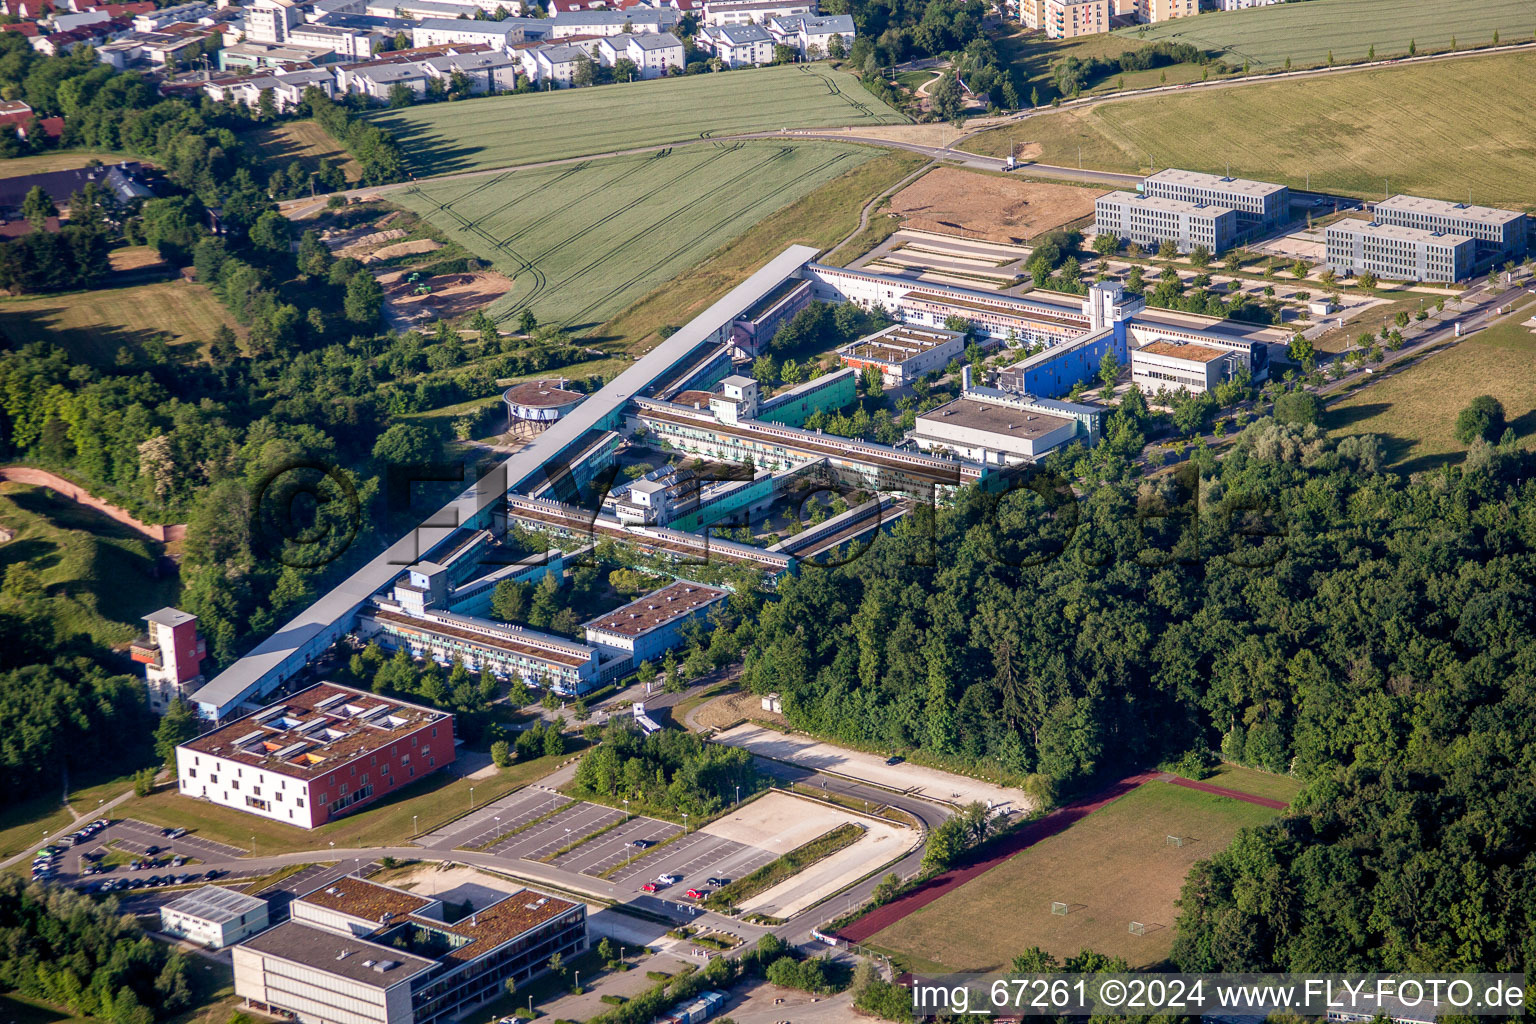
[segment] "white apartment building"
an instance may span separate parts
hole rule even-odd
[[[1198,245],[1204,245],[1213,255],[1231,247],[1237,237],[1237,214],[1229,208],[1116,190],[1098,198],[1095,203],[1095,232],[1111,234],[1118,239],[1132,241],[1149,248],[1156,248],[1165,240],[1172,240],[1180,252],[1189,252]]]
[[[303,23],[303,9],[296,0],[257,0],[245,13],[246,36],[251,42],[280,43],[289,41],[289,30]]]
[[[602,38],[598,44],[598,59],[605,65],[611,67],[622,57],[634,63],[641,79],[652,79],[664,76],[674,68],[681,69],[686,61],[683,43],[670,32],[638,34],[623,34]]]
[[[1284,0],[1215,0],[1216,9],[1222,11],[1235,11],[1254,7],[1271,5],[1282,2]]]
[[[160,911],[161,931],[212,949],[225,948],[265,929],[269,923],[269,907],[265,899],[230,888],[206,885],[162,907]]]
[[[214,14],[215,9],[213,4],[197,1],[161,8],[154,11],[136,15],[133,20],[133,30],[137,32],[152,32],[164,26],[179,22],[197,22]]]
[[[704,25],[711,26],[766,24],[771,18],[784,18],[796,16],[812,16],[817,14],[816,0],[720,0],[704,3]]]
[[[419,63],[384,64],[357,70],[351,76],[352,91],[360,93],[380,102],[388,102],[394,86],[400,85],[408,89],[414,98],[422,98],[426,93],[429,74]]]
[[[333,52],[354,60],[367,60],[372,54],[373,35],[362,30],[324,24],[299,24],[289,29],[287,39],[291,44],[328,48]]]
[[[1467,236],[1357,220],[1343,220],[1328,226],[1325,232],[1327,265],[1337,273],[1355,275],[1365,270],[1395,280],[1453,283],[1471,276],[1476,262],[1476,240]]]
[[[550,37],[556,39],[578,36],[610,36],[622,34],[636,34],[670,32],[679,25],[680,13],[672,8],[651,9],[635,7],[624,10],[587,10],[556,13],[550,20]]]
[[[728,67],[737,68],[769,63],[773,60],[774,41],[767,31],[760,27],[750,24],[729,24],[720,26],[708,27],[701,31],[698,40],[703,47],[713,51]]]
[[[434,19],[423,20],[412,28],[412,46],[417,47],[452,44],[464,44],[483,43],[498,48],[506,48],[511,42],[512,29],[504,23],[492,21],[479,21],[463,19]]]
[[[464,74],[469,80],[471,93],[476,95],[515,89],[517,74],[521,68],[520,61],[501,50],[466,54],[438,56],[426,59],[418,63],[430,78],[440,79],[448,86],[455,71]]]
[[[557,87],[564,87],[572,84],[579,57],[583,56],[598,61],[598,48],[601,40],[592,39],[561,43],[546,43],[518,51],[524,73],[532,83],[549,83]]]
[[[770,17],[767,28],[776,43],[790,46],[804,59],[821,59],[828,56],[831,50],[833,36],[839,37],[845,52],[855,38],[856,28],[850,14],[823,16]]]

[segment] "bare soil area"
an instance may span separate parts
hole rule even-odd
[[[386,301],[399,316],[411,322],[420,322],[435,319],[454,319],[482,308],[508,292],[514,281],[498,272],[488,271],[439,275],[413,282],[407,282],[407,270],[394,270],[380,275],[379,280],[385,291]],[[431,287],[430,293],[418,294],[417,289],[424,285]]]
[[[1092,213],[1095,199],[1104,192],[1070,186],[1023,181],[941,166],[892,196],[890,210],[902,216],[907,227],[958,234],[1017,244]]]

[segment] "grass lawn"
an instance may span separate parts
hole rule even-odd
[[[924,164],[922,157],[906,153],[881,154],[836,177],[771,216],[760,221],[686,272],[675,276],[593,332],[595,337],[637,353],[653,347],[659,340],[658,330],[665,326],[680,327],[790,244],[808,244],[825,250],[858,228],[860,210],[868,201]]]
[[[0,329],[18,345],[45,339],[65,349],[74,359],[112,367],[117,353],[124,346],[138,346],[159,335],[167,335],[171,346],[188,346],[187,358],[197,358],[222,322],[244,335],[209,289],[190,282],[176,280],[133,286],[55,295],[0,299]]]
[[[871,149],[831,144],[738,143],[703,146],[464,179],[421,183],[394,198],[427,218],[452,239],[487,260],[516,281],[512,290],[491,306],[491,315],[505,320],[530,307],[540,321],[586,331],[628,307],[665,282],[681,274],[743,230],[875,155]]]
[[[852,75],[821,65],[797,65],[558,91],[536,95],[511,95],[454,103],[431,104],[378,114],[380,123],[393,133],[419,176],[516,165],[698,139],[714,135],[795,128],[906,123],[906,118],[868,93]]]
[[[1005,155],[1013,144],[1037,145],[1039,162],[1076,167],[1080,145],[1084,167],[1145,173],[1149,155],[1159,168],[1172,166],[1212,172],[1230,171],[1239,176],[1377,198],[1386,190],[1517,208],[1536,205],[1536,184],[1527,172],[1536,150],[1536,76],[1530,75],[1531,56],[1506,54],[1348,73],[1309,80],[1262,82],[1209,91],[1108,102],[1087,109],[1054,111],[968,140],[966,148],[984,154]],[[1256,9],[1260,12],[1311,9],[1329,0]]]
[[[58,793],[38,797],[0,809],[0,861],[25,851],[39,849],[48,843],[46,837],[51,836],[70,825],[74,819],[60,806]]]
[[[1529,372],[1536,358],[1536,335],[1520,324],[1536,310],[1527,306],[1503,318],[1501,322],[1441,352],[1424,357],[1405,370],[1386,377],[1329,407],[1322,423],[1335,435],[1373,433],[1383,437],[1390,462],[1404,472],[1425,470],[1460,461],[1466,447],[1453,437],[1455,417],[1476,396],[1489,393],[1503,404],[1508,422],[1526,448],[1536,447],[1536,377]]]
[[[1023,81],[1022,101],[1029,102],[1034,91],[1038,90],[1042,103],[1058,98],[1052,68],[1057,61],[1070,56],[1083,60],[1098,58],[1117,58],[1125,52],[1140,49],[1144,44],[1133,35],[1099,34],[1067,40],[1050,40],[1041,33],[1024,30],[993,39],[1002,61],[1017,69]],[[1201,80],[1203,68],[1194,64],[1179,64],[1158,68],[1110,75],[1094,82],[1083,91],[1085,95],[1119,92],[1123,76],[1125,89],[1146,88],[1162,84],[1165,72],[1167,85]]]
[[[1276,812],[1244,802],[1152,781],[874,935],[871,944],[897,951],[917,964],[941,964],[951,971],[1004,970],[1014,955],[1037,945],[1064,959],[1086,948],[1126,959],[1134,968],[1163,962],[1172,946],[1175,902],[1190,867],[1228,845],[1239,829],[1268,822]],[[1051,913],[1052,902],[1069,903],[1072,912],[1061,917]],[[1009,927],[977,929],[977,921],[1009,921]],[[1128,933],[1133,920],[1148,926],[1144,936]],[[1184,837],[1183,846],[1167,845],[1169,834]]]
[[[1126,44],[1163,41],[1186,42],[1215,53],[1230,63],[1248,62],[1254,67],[1282,67],[1288,57],[1296,67],[1327,64],[1330,50],[1337,61],[1364,60],[1374,45],[1377,58],[1405,55],[1413,42],[1419,53],[1449,49],[1453,36],[1461,47],[1489,44],[1497,30],[1503,43],[1530,41],[1535,25],[1529,0],[1487,0],[1474,4],[1454,0],[1313,0],[1304,4],[1280,4],[1231,12],[1217,12],[1114,33],[1113,38]]]
[[[266,174],[287,168],[292,161],[298,160],[309,173],[318,170],[321,160],[328,160],[339,165],[351,183],[358,181],[362,173],[358,164],[339,144],[333,136],[313,120],[303,120],[258,128],[243,137],[262,159]]]
[[[1301,789],[1301,782],[1297,779],[1232,764],[1222,763],[1211,776],[1201,781],[1214,785],[1256,796],[1292,802]]]
[[[174,575],[155,576],[160,547],[98,513],[58,497],[49,497],[43,488],[7,482],[0,485],[0,524],[16,532],[14,539],[0,546],[0,572],[14,563],[25,562],[39,573],[50,603],[50,616],[64,633],[87,632],[95,642],[107,645],[125,644],[142,632],[141,616],[176,602],[180,586]]]
[[[520,762],[488,779],[466,780],[438,772],[398,791],[380,804],[309,831],[179,795],[174,786],[166,786],[147,797],[134,797],[115,808],[114,817],[133,817],[156,825],[185,827],[200,836],[249,850],[254,835],[256,855],[268,855],[324,848],[332,842],[342,848],[406,844],[415,833],[413,827],[424,833],[470,811],[470,787],[474,789],[474,806],[479,807],[552,772],[567,755]]]

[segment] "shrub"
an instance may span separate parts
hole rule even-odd
[[[1473,399],[1471,403],[1459,413],[1455,425],[1455,437],[1461,444],[1468,444],[1477,439],[1493,442],[1499,438],[1505,427],[1505,414],[1501,403],[1491,396],[1482,395]]]

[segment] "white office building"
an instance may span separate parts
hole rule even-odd
[[[1188,253],[1199,244],[1215,254],[1235,245],[1238,232],[1238,218],[1236,212],[1226,207],[1116,190],[1100,197],[1095,201],[1095,231],[1155,249],[1165,240],[1172,240],[1180,252]]]
[[[1285,185],[1170,168],[1147,177],[1142,183],[1142,192],[1147,195],[1229,208],[1236,211],[1238,228],[1245,233],[1253,230],[1266,231],[1279,227],[1289,220],[1289,189]]]
[[[1377,223],[1470,237],[1475,240],[1478,260],[1522,259],[1528,251],[1529,217],[1519,212],[1407,195],[1396,195],[1375,205],[1373,215]]]
[[[1394,280],[1452,283],[1471,277],[1476,261],[1476,240],[1468,236],[1357,220],[1343,220],[1328,226],[1325,232],[1327,265],[1337,273],[1352,275],[1365,271]]]
[[[265,899],[233,889],[209,885],[182,896],[160,909],[161,929],[163,933],[191,941],[210,949],[223,949],[265,929],[269,923],[268,903]]]

